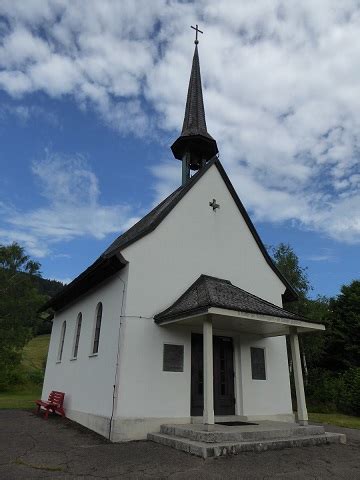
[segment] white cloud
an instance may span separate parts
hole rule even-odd
[[[16,117],[21,123],[26,124],[30,121],[35,118],[40,118],[44,121],[58,128],[63,128],[58,117],[54,112],[34,104],[32,105],[23,105],[9,104],[3,103],[0,107],[0,120],[5,119],[9,116]]]
[[[101,239],[111,233],[118,233],[127,227],[132,218],[130,206],[124,205],[103,205],[100,201],[100,192],[97,178],[83,158],[79,156],[69,157],[51,153],[47,153],[45,159],[34,162],[32,166],[32,171],[37,181],[44,199],[44,206],[32,210],[20,211],[14,207],[5,203],[0,203],[0,217],[8,228],[0,230],[0,242],[8,243],[16,241],[26,246],[28,252],[37,257],[43,257],[51,253],[52,246],[59,242],[71,240],[78,237],[85,236]]]
[[[239,0],[190,2],[158,0],[88,1],[86,9],[82,0],[30,0],[26,2],[3,0],[0,5],[0,14],[8,20],[0,24],[0,87],[17,99],[35,91],[42,91],[53,97],[72,96],[81,108],[93,107],[108,125],[120,132],[148,136],[166,132],[166,137],[175,136],[181,127],[192,51],[190,24],[198,22],[206,33],[199,44],[209,132],[218,140],[222,159],[241,198],[257,220],[274,222],[295,221],[298,226],[319,231],[339,240],[352,243],[360,241],[360,114],[360,43],[356,41],[360,27],[360,8],[357,0],[309,0],[297,1]],[[173,161],[152,169],[156,200],[162,197],[179,184],[180,163]],[[45,213],[40,210],[27,215],[27,223],[32,224],[46,218]],[[65,236],[67,230],[53,224],[50,217],[48,228]],[[77,228],[67,215],[65,222],[73,233]],[[104,207],[103,213],[107,218],[113,214]]]

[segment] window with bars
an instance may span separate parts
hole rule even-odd
[[[62,358],[64,344],[66,329],[66,321],[64,321],[62,325],[61,332],[60,341],[59,345],[57,361],[60,362],[61,362]]]
[[[93,344],[92,354],[96,354],[98,353],[99,345],[100,332],[101,328],[102,317],[103,307],[101,302],[99,302],[96,309],[96,319]]]
[[[77,358],[79,343],[81,329],[82,321],[82,314],[81,312],[78,314],[76,326],[74,343],[73,354],[73,359]]]
[[[252,379],[257,380],[266,380],[265,354],[265,350],[266,349],[262,348],[251,347],[251,363],[252,375]]]

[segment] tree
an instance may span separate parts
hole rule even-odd
[[[306,334],[302,336],[302,344],[307,363],[307,368],[318,368],[325,354],[326,334],[323,332],[316,333]],[[304,303],[304,316],[309,320],[315,323],[319,323],[324,324],[326,328],[328,328],[329,320],[329,310],[330,300],[328,297],[319,295],[315,300],[307,299]]]
[[[304,315],[306,310],[306,302],[308,294],[312,289],[307,273],[307,268],[300,265],[299,259],[292,247],[288,244],[281,243],[277,246],[272,248],[272,254],[275,265],[289,282],[297,293],[299,298],[296,302],[291,302],[286,304],[286,309],[299,314]]]
[[[324,366],[334,371],[343,371],[352,367],[360,367],[360,280],[354,280],[348,285],[342,286],[340,295],[330,301],[329,310],[329,323],[326,335],[326,344],[325,353],[323,361]]]
[[[280,271],[292,286],[298,295],[298,300],[294,302],[289,302],[284,305],[284,308],[292,312],[303,316],[315,322],[326,323],[329,305],[329,300],[325,297],[319,297],[315,300],[309,300],[308,295],[312,288],[307,273],[307,268],[300,265],[299,259],[292,247],[288,244],[281,243],[277,246],[272,248],[272,253],[274,262]],[[318,363],[323,354],[324,348],[324,335],[311,334],[312,335],[301,336],[300,341],[303,367],[305,378],[305,384],[307,381],[309,367],[317,366]]]
[[[21,353],[24,346],[31,337],[37,321],[37,312],[44,300],[43,296],[39,294],[32,281],[33,277],[40,276],[40,265],[28,257],[20,245],[14,243],[8,246],[0,245],[0,389],[3,389],[13,381],[21,358]]]

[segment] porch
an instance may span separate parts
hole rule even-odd
[[[216,406],[222,382],[228,381],[229,386],[233,382],[234,374],[231,367],[224,367],[220,373],[216,361],[219,356],[216,350],[216,338],[229,332],[233,336],[251,335],[257,338],[275,337],[288,335],[290,339],[293,370],[295,383],[297,406],[297,422],[301,425],[307,425],[308,419],[305,397],[298,336],[300,333],[321,331],[326,328],[322,325],[313,323],[249,293],[233,285],[229,281],[201,275],[197,281],[169,308],[155,316],[155,322],[163,328],[175,328],[181,326],[189,327],[192,332],[196,332],[201,339],[201,348],[192,342],[192,363],[197,368],[201,369],[201,383],[193,385],[194,377],[194,372],[192,367],[192,393],[196,388],[200,391],[198,395],[200,400],[195,406],[198,410],[193,414],[193,392],[192,396],[192,415],[198,415],[197,420],[202,419],[202,423],[209,429],[215,425],[215,413],[216,408],[219,415],[219,401]],[[236,414],[231,409],[231,399],[223,395],[227,403],[223,404],[225,415]],[[226,354],[222,360],[226,365]],[[222,380],[222,375],[226,378],[231,380]],[[227,364],[231,364],[231,355]],[[285,358],[281,362],[288,362]]]

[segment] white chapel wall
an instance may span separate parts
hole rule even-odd
[[[197,183],[154,231],[122,252],[124,256],[130,263],[126,315],[126,334],[120,380],[120,393],[117,416],[129,418],[148,417],[190,417],[190,364],[191,336],[190,331],[156,326],[151,318],[174,302],[202,273],[229,280],[234,284],[277,305],[282,306],[281,295],[286,288],[266,262],[221,177],[214,165]],[[273,413],[281,407],[288,411],[292,409],[289,404],[287,364],[284,338],[261,341],[269,344],[269,352],[278,349],[280,355],[270,354],[268,370],[281,372],[275,380],[251,389],[260,399],[256,400],[256,409]],[[183,373],[167,373],[162,371],[163,346],[165,342],[185,344],[185,367]],[[214,212],[208,203],[214,198],[221,207]],[[248,404],[250,398],[246,393],[245,408],[251,413],[252,408]],[[246,350],[245,346],[243,362],[245,369]],[[271,403],[265,400],[270,391]],[[245,376],[245,387],[249,386]]]
[[[120,318],[124,285],[122,280],[127,276],[124,271],[91,293],[83,297],[56,315],[53,323],[43,389],[42,398],[46,400],[51,389],[65,392],[65,408],[67,416],[107,436],[107,431],[112,408],[112,400]],[[91,356],[97,302],[102,302],[103,309],[98,356]],[[82,312],[82,323],[77,358],[72,360],[75,331],[78,312]],[[57,361],[61,330],[64,320],[67,325],[61,363]]]
[[[260,338],[256,336],[248,335],[242,335],[239,337],[240,343],[240,355],[239,362],[241,370],[241,378],[239,388],[238,395],[242,395],[242,402],[240,414],[252,418],[281,415],[292,415],[292,408],[287,355],[286,342],[284,337],[278,337]],[[252,377],[250,347],[264,348],[265,353],[266,380],[254,380]]]

